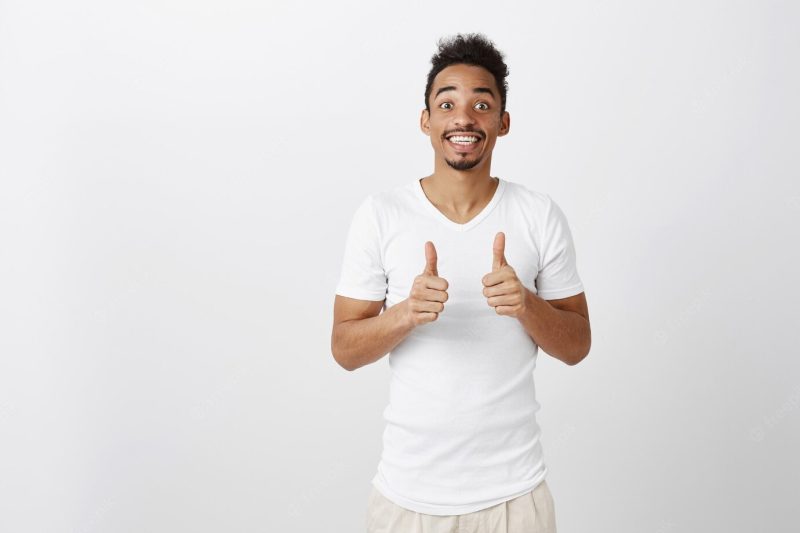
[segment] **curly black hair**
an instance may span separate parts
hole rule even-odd
[[[431,57],[432,67],[428,74],[425,92],[425,109],[429,110],[429,99],[434,79],[439,72],[449,66],[456,64],[465,64],[483,67],[493,75],[500,94],[501,102],[501,115],[505,110],[508,84],[505,78],[510,74],[504,59],[504,54],[495,47],[494,43],[481,33],[470,33],[464,34],[460,33],[452,37],[443,37],[438,40],[438,52]]]

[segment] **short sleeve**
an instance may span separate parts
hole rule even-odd
[[[576,253],[570,229],[566,217],[561,208],[547,195],[548,204],[545,210],[545,217],[542,226],[540,268],[536,279],[537,295],[546,300],[566,298],[584,292],[584,287],[577,271],[576,258]]]
[[[373,198],[370,194],[360,204],[352,217],[346,240],[339,281],[336,288],[336,294],[357,299],[376,301],[384,301],[388,285],[381,258],[381,245]]]

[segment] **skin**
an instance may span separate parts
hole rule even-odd
[[[501,110],[500,94],[493,76],[485,68],[457,63],[444,69],[434,78],[428,108],[421,111],[420,128],[429,138],[434,151],[434,172],[422,179],[421,185],[426,196],[445,216],[458,223],[467,223],[491,201],[499,181],[490,176],[491,158],[496,139],[509,133],[510,113]],[[331,349],[335,359],[344,369],[353,370],[376,361],[389,352],[419,325],[436,320],[446,308],[448,281],[438,275],[435,244],[429,241],[425,245],[425,264],[421,274],[415,278],[408,298],[381,313],[385,301],[358,300],[335,295],[334,324],[331,340]],[[575,365],[588,355],[591,344],[591,332],[585,292],[559,300],[544,300],[526,288],[518,278],[514,269],[505,259],[505,233],[498,232],[493,243],[493,268],[482,279],[482,292],[487,302],[498,314],[518,321],[542,350],[568,365]],[[445,137],[452,132],[473,133],[481,137],[476,150],[466,151],[450,144]]]
[[[510,125],[510,113],[500,111],[500,96],[493,76],[484,68],[470,65],[456,64],[443,69],[434,79],[429,100],[429,109],[422,109],[420,120],[420,128],[429,138],[434,151],[434,173],[422,179],[422,187],[429,200],[450,219],[460,223],[465,223],[479,213],[491,199],[499,181],[490,177],[492,152],[498,137],[507,135]],[[482,137],[476,150],[468,152],[459,149],[446,140],[445,136],[454,132],[475,132]],[[488,88],[492,93],[474,91],[480,88]],[[439,93],[440,89],[455,88]]]

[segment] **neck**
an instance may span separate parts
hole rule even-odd
[[[473,168],[465,171],[456,170],[445,163],[443,169],[438,163],[434,173],[424,178],[421,183],[426,196],[438,207],[460,215],[468,214],[478,206],[485,205],[492,197],[499,183],[498,179],[490,176],[488,161],[484,164],[480,164]]]

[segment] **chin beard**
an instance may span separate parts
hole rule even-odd
[[[446,163],[452,168],[456,170],[467,170],[471,169],[480,163],[481,159],[479,158],[471,161],[467,159],[461,159],[457,161],[452,161],[445,158]]]

